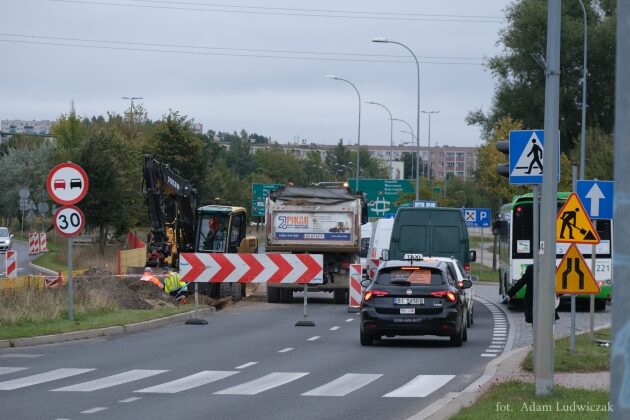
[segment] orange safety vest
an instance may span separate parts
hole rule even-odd
[[[142,281],[149,281],[161,289],[163,289],[164,287],[165,286],[161,283],[159,279],[158,279],[150,273],[149,272],[145,272],[143,276],[141,278]]]

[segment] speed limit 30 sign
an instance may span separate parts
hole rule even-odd
[[[78,207],[72,206],[64,206],[57,210],[54,216],[53,221],[56,230],[62,235],[68,237],[79,235],[85,224],[85,218],[83,212]]]

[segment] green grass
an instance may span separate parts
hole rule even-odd
[[[114,326],[120,326],[168,316],[189,311],[195,308],[192,304],[189,304],[176,307],[167,307],[144,310],[118,310],[101,313],[83,314],[75,314],[74,321],[70,321],[66,319],[59,319],[40,322],[30,322],[22,324],[6,325],[0,324],[0,339],[12,339],[54,334]]]
[[[497,271],[492,271],[492,269],[483,265],[479,263],[471,262],[471,274],[479,277],[479,281],[494,282],[498,283],[499,276]]]
[[[608,392],[566,388],[555,385],[551,396],[535,396],[535,385],[513,381],[492,386],[474,405],[463,409],[450,419],[462,420],[475,419],[581,419],[607,419],[609,415],[608,411],[601,412],[583,411],[589,408],[593,409],[597,407],[607,407],[609,397]],[[579,411],[580,406],[583,410]]]
[[[595,342],[590,339],[588,334],[583,334],[575,336],[575,353],[571,355],[570,348],[570,337],[565,337],[555,341],[554,358],[554,368],[556,372],[587,372],[606,371],[610,370],[610,347],[604,347]],[[530,351],[522,364],[523,369],[533,372],[533,355]],[[611,336],[611,329],[603,329],[595,332],[595,338],[610,340]]]

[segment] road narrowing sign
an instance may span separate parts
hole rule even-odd
[[[584,207],[576,193],[572,193],[562,207],[558,213],[556,221],[556,241],[562,243],[575,243],[598,244],[600,240],[599,236],[590,219]]]
[[[47,191],[50,197],[56,202],[62,205],[69,206],[76,204],[84,198],[88,190],[88,178],[86,173],[80,166],[73,163],[62,163],[56,166],[49,172],[46,183]]]
[[[565,254],[556,271],[556,293],[563,294],[596,294],[600,292],[600,288],[586,262],[576,246],[573,243]]]
[[[78,208],[74,206],[64,206],[57,210],[53,218],[53,223],[57,231],[62,235],[68,237],[79,235],[85,224],[85,218],[82,211]]]

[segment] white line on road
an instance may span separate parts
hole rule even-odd
[[[480,357],[495,357],[498,355],[496,354],[492,354],[484,353],[480,355],[482,356]]]
[[[81,414],[91,414],[106,410],[109,407],[96,407],[89,410],[82,411]]]
[[[172,394],[197,387],[223,379],[238,373],[238,371],[203,371],[183,378],[140,390],[134,391],[140,393],[168,393]]]
[[[126,372],[73,385],[54,389],[51,391],[66,391],[89,392],[119,385],[157,375],[169,371],[167,370],[145,370],[135,369]]]
[[[1,356],[0,357],[3,358],[34,358],[44,356],[44,354],[33,354],[19,353],[16,353],[12,354],[5,354]]]
[[[487,353],[496,353],[500,352],[500,349],[495,349],[489,348],[484,351]]]
[[[501,345],[490,345],[489,348],[502,348],[505,346]]]
[[[310,337],[310,338],[306,340],[309,341],[314,341],[322,337],[320,336],[312,336],[314,337]]]
[[[28,369],[24,367],[0,367],[0,375],[5,374],[12,373]]]
[[[294,348],[284,348],[286,349],[279,350],[278,353],[284,353],[294,350]]]
[[[142,397],[132,397],[125,399],[117,401],[120,403],[127,403],[136,401],[142,399]]]
[[[351,322],[355,319],[353,318],[348,318],[350,319],[346,319],[345,322]]]
[[[280,386],[298,379],[309,374],[306,372],[274,372],[260,378],[232,387],[213,393],[216,394],[228,394],[251,395],[255,395],[264,391]]]
[[[304,396],[344,396],[367,385],[384,375],[381,374],[354,374],[350,373],[342,376],[326,384],[302,394]]]
[[[383,397],[425,397],[445,385],[456,376],[454,375],[419,375],[404,385],[387,394]]]
[[[339,329],[341,327],[337,326],[334,326],[329,329],[332,331],[334,331]]]
[[[61,379],[92,371],[95,369],[85,369],[61,368],[50,371],[4,382],[0,382],[0,390],[12,390],[29,386]]]
[[[236,367],[236,369],[242,369],[258,364],[258,362],[249,362],[242,365]]]

